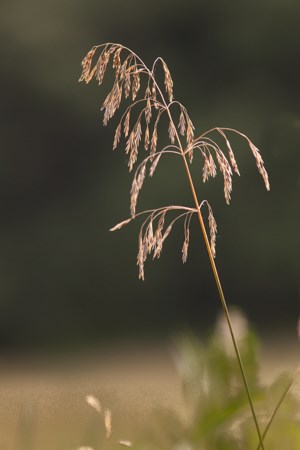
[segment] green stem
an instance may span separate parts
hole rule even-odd
[[[260,430],[253,403],[242,360],[238,346],[233,329],[227,305],[221,283],[218,273],[216,265],[211,250],[206,230],[200,209],[199,203],[191,175],[185,155],[183,154],[183,158],[192,193],[196,207],[199,221],[205,244],[214,277],[228,326],[233,344],[238,363],[241,373],[244,385],[247,395],[253,418],[259,439],[259,449],[264,450],[263,437]]]
[[[176,136],[184,163],[189,182],[197,212],[198,217],[206,248],[210,262],[213,274],[217,287],[219,295],[230,333],[242,378],[254,421],[259,440],[259,449],[264,450],[263,438],[260,430],[251,395],[242,360],[231,322],[230,316],[224,294],[220,279],[210,245],[205,226],[202,215],[200,210],[200,206],[189,167],[184,150],[183,150],[181,142],[171,114],[169,108],[168,108],[159,88],[159,90],[165,104],[170,120],[173,124]]]
[[[279,409],[287,395],[291,389],[295,381],[295,378],[293,378],[288,385],[281,396],[274,410],[266,427],[262,435],[262,439],[264,439],[276,415]],[[263,447],[261,447],[261,442],[259,442],[257,449],[258,450],[259,450]]]

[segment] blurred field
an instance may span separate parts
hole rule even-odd
[[[175,408],[180,407],[180,384],[167,350],[148,345],[142,349],[125,348],[121,351],[112,348],[109,352],[101,350],[50,361],[31,359],[2,364],[0,391],[1,402],[0,407],[0,449],[12,450],[41,449],[48,450],[73,449],[85,444],[96,445],[103,436],[103,428],[100,424],[100,419],[84,399],[87,394],[94,394],[100,399],[104,407],[109,407],[113,412],[113,433],[116,438],[132,439],[132,429],[138,422],[143,421],[153,408],[161,406]],[[126,429],[126,433],[117,435]]]
[[[124,439],[134,441],[139,430],[154,420],[153,412],[159,409],[165,410],[173,409],[183,420],[187,412],[181,390],[181,382],[171,355],[171,348],[165,343],[145,343],[116,345],[108,349],[94,349],[81,353],[58,358],[29,357],[21,359],[2,360],[1,367],[0,398],[0,450],[58,450],[75,449],[85,445],[103,448],[104,430],[100,417],[85,401],[85,395],[92,394],[99,398],[103,406],[111,409],[113,429],[111,441],[105,448],[118,448],[117,440]],[[299,347],[296,339],[285,334],[284,336],[269,337],[263,340],[261,351],[261,378],[267,382],[272,381],[277,374],[283,370],[294,370],[299,362]]]

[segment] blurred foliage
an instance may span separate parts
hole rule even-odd
[[[134,0],[72,1],[2,0],[0,7],[1,67],[2,84],[1,105],[0,199],[1,209],[0,234],[0,347],[5,348],[43,347],[47,342],[60,348],[69,345],[81,345],[94,339],[121,335],[167,333],[183,323],[199,328],[212,321],[218,307],[217,293],[212,285],[206,255],[195,224],[192,250],[188,264],[182,268],[180,258],[182,235],[175,236],[157,264],[150,265],[145,283],[138,282],[135,262],[137,247],[137,228],[112,236],[107,231],[112,225],[128,215],[130,180],[127,173],[125,157],[111,153],[112,127],[102,130],[99,106],[105,94],[96,85],[85,87],[77,84],[81,61],[87,50],[95,44],[111,40],[124,43],[139,53],[148,64],[159,54],[168,62],[175,84],[175,96],[187,106],[195,124],[202,130],[216,125],[233,127],[245,132],[260,147],[270,175],[271,194],[264,192],[253,162],[245,147],[238,143],[242,175],[234,184],[232,205],[229,209],[224,205],[221,186],[216,181],[202,187],[200,166],[198,188],[212,203],[219,226],[218,264],[229,300],[242,306],[257,325],[274,327],[295,326],[299,310],[297,261],[299,169],[300,119],[299,60],[300,43],[298,22],[300,3],[295,0],[252,1],[188,0],[183,4],[169,0],[152,0],[151,5]],[[164,201],[192,203],[181,168],[168,169],[166,164],[151,182],[139,204],[154,207]]]
[[[23,363],[8,371],[2,364],[0,423],[1,430],[0,447],[7,450],[63,450],[67,449],[80,450],[122,450],[120,443],[132,443],[133,450],[257,450],[258,439],[225,319],[221,316],[207,339],[201,339],[190,330],[172,336],[169,340],[168,350],[159,355],[161,348],[155,348],[156,357],[151,356],[144,345],[139,348],[139,355],[136,360],[136,349],[118,354],[117,360],[110,360],[102,353],[93,353],[91,360],[77,358],[71,362],[64,356],[54,371],[53,361],[46,366],[47,377],[39,364],[32,364],[32,359],[24,358]],[[249,327],[245,317],[237,310],[230,310],[231,315],[261,432],[265,434],[265,450],[298,450],[300,443],[300,398],[299,369],[294,377],[287,373],[276,376],[268,361],[262,360],[257,337]],[[268,367],[268,382],[260,377]],[[25,362],[31,370],[24,370]],[[272,417],[272,423],[265,433]]]
[[[225,318],[218,327],[205,345],[192,333],[185,334],[176,340],[176,360],[182,380],[183,394],[185,399],[184,414],[161,410],[157,411],[138,436],[133,448],[160,450],[168,448],[175,450],[186,450],[201,449],[210,450],[253,449],[258,448],[258,438],[242,382],[239,368],[234,353],[229,333],[226,330]],[[239,342],[242,357],[250,388],[252,398],[262,433],[264,433],[274,412],[282,399],[282,401],[264,438],[265,449],[282,449],[297,450],[300,445],[299,393],[295,388],[296,380],[286,373],[281,375],[269,386],[262,385],[259,378],[258,343],[255,335],[248,328],[243,317],[235,312],[234,316],[236,328],[242,323],[243,327],[240,331]]]

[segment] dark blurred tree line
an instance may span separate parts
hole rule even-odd
[[[221,182],[216,180],[202,186],[200,160],[198,189],[212,202],[219,227],[217,260],[229,302],[241,306],[257,327],[295,326],[299,310],[298,290],[300,97],[299,82],[300,33],[299,28],[300,2],[290,0],[246,1],[155,1],[142,3],[137,1],[29,1],[3,0],[0,7],[1,67],[2,89],[1,102],[0,203],[1,207],[0,236],[0,345],[4,348],[20,348],[33,346],[82,344],[96,340],[118,336],[153,335],[188,325],[200,331],[212,321],[219,307],[205,252],[196,222],[193,227],[190,259],[184,267],[181,262],[182,235],[180,230],[171,238],[158,262],[147,264],[145,283],[138,281],[136,263],[138,224],[116,234],[109,233],[108,228],[129,215],[130,178],[124,153],[111,151],[114,124],[102,129],[100,107],[109,86],[78,85],[81,59],[94,44],[110,41],[120,42],[134,49],[149,65],[158,54],[166,59],[173,75],[176,97],[186,105],[199,131],[218,125],[237,128],[250,136],[261,150],[270,175],[271,193],[266,193],[245,145],[238,140],[234,143],[242,174],[241,179],[235,179],[231,206],[227,208],[223,199]],[[165,162],[146,188],[138,205],[154,207],[166,202],[191,204],[190,194],[180,167],[168,168]]]

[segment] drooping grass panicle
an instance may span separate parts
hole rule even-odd
[[[186,215],[184,223],[184,240],[182,250],[182,259],[183,263],[186,263],[187,262],[188,254],[189,243],[190,233],[190,223],[192,215],[191,213]]]
[[[134,218],[136,211],[136,207],[138,196],[143,184],[145,178],[146,172],[146,162],[143,162],[142,164],[136,172],[134,177],[133,180],[131,190],[131,204],[130,208],[131,214]]]
[[[196,141],[200,141],[204,139],[209,139],[209,141],[220,149],[218,145],[212,138],[208,137],[215,132],[217,132],[224,138],[227,148],[229,157],[229,161],[232,168],[236,174],[240,175],[239,169],[236,161],[235,156],[228,138],[228,133],[233,133],[243,138],[247,143],[255,159],[256,164],[259,172],[263,179],[265,186],[268,191],[270,190],[270,185],[269,181],[268,174],[265,168],[263,159],[259,150],[251,140],[244,134],[235,129],[222,127],[216,127],[204,133],[197,138]],[[227,159],[224,154],[223,154],[225,159]]]
[[[192,146],[187,148],[186,152],[188,153],[190,161],[191,162],[193,158],[193,153],[196,149],[200,150],[202,156],[204,160],[202,171],[202,176],[204,184],[210,177],[215,177],[217,173],[216,166],[215,162],[211,153],[213,151],[221,173],[223,175],[224,183],[224,194],[227,205],[230,201],[232,188],[232,170],[230,164],[221,149],[218,144],[211,139],[206,137],[201,140],[196,140]]]
[[[210,244],[211,250],[213,257],[216,257],[216,246],[217,228],[217,224],[215,219],[213,213],[212,209],[209,203],[206,200],[202,202],[203,206],[205,203],[208,209],[208,219],[210,238]]]
[[[231,131],[246,139],[255,159],[257,167],[264,180],[267,189],[270,189],[268,177],[262,158],[258,149],[247,136],[233,129],[216,127],[195,138],[194,133],[195,128],[186,108],[174,98],[173,89],[173,80],[169,69],[165,61],[160,57],[155,60],[151,69],[147,67],[140,57],[123,45],[111,43],[92,47],[82,62],[82,72],[80,80],[89,83],[93,77],[101,84],[110,61],[115,72],[115,76],[112,88],[103,103],[101,109],[104,113],[103,122],[105,126],[122,104],[122,99],[131,99],[116,128],[113,143],[113,150],[121,143],[123,134],[125,141],[125,152],[128,156],[129,172],[133,169],[139,157],[139,149],[142,143],[145,151],[149,151],[149,155],[142,160],[135,172],[132,183],[130,195],[130,210],[132,218],[136,216],[137,201],[147,173],[147,164],[151,163],[149,170],[149,177],[153,175],[163,153],[169,153],[180,154],[184,159],[187,155],[191,164],[195,150],[200,151],[203,159],[202,174],[203,183],[216,176],[218,168],[223,177],[225,201],[229,204],[231,197],[233,172],[240,174],[234,153],[228,135]],[[158,126],[163,112],[169,116],[168,134],[171,144],[158,151]],[[210,245],[213,256],[215,256],[216,226],[211,207],[207,203],[209,212]],[[168,100],[164,96],[155,75],[155,68],[160,62],[164,75],[164,87]],[[160,255],[163,241],[162,226],[158,226],[156,237],[155,257]],[[183,253],[183,260],[186,261],[189,242],[189,227],[185,227]],[[228,156],[226,156],[221,147],[212,137],[213,133],[218,133],[225,142]],[[172,105],[179,107],[177,128],[171,112]],[[111,229],[116,230],[129,223],[129,218]],[[140,250],[139,261],[145,261],[145,252]],[[141,81],[141,76],[145,77],[146,87]],[[101,54],[96,57],[97,51]],[[133,116],[133,108],[136,112]],[[133,123],[131,117],[135,117]]]
[[[128,218],[130,219],[127,219],[119,223],[112,227],[109,231],[115,231],[120,229],[124,226],[128,224],[132,219],[133,218]]]
[[[186,220],[184,223],[184,234],[187,235],[191,216],[198,211],[194,208],[191,208],[171,205],[167,207],[157,209],[150,212],[140,228],[139,237],[139,249],[137,257],[137,264],[139,268],[139,278],[144,279],[144,265],[148,255],[152,254],[154,259],[160,257],[163,247],[164,242],[169,235],[175,222],[184,217],[189,217],[188,226]],[[176,211],[177,215],[165,227],[165,222],[167,213],[173,212]]]
[[[165,61],[160,57],[158,57],[154,62],[151,71],[154,77],[155,66],[156,66],[158,62],[161,62],[164,72],[165,78],[164,76],[164,81],[165,89],[168,95],[169,102],[173,102],[173,81],[168,67]]]
[[[144,264],[148,255],[152,254],[153,259],[160,257],[163,247],[163,243],[169,235],[175,222],[184,217],[185,217],[184,226],[184,231],[185,241],[188,241],[189,229],[191,218],[193,214],[197,213],[197,209],[183,206],[171,205],[156,209],[148,210],[140,212],[126,220],[120,222],[110,229],[110,231],[115,231],[120,229],[135,219],[146,214],[146,218],[140,227],[139,238],[139,248],[137,258],[137,264],[139,268],[139,278],[144,280]],[[165,226],[166,215],[175,211],[175,217]],[[186,262],[187,256],[183,258],[183,262]]]
[[[223,128],[226,132],[226,130],[231,131],[238,135],[242,137],[246,140],[255,159],[258,170],[262,177],[266,188],[269,192],[270,188],[270,184],[269,181],[268,174],[265,168],[263,159],[259,150],[249,138],[244,134],[234,129],[227,128]]]
[[[150,71],[140,58],[130,50],[119,44],[108,43],[103,45],[93,47],[87,54],[82,63],[83,70],[79,80],[89,83],[94,76],[100,85],[103,79],[112,54],[112,66],[115,71],[115,81],[112,89],[104,101],[102,108],[104,115],[103,121],[105,126],[120,106],[124,89],[124,97],[128,98],[131,91],[133,101],[124,121],[124,127],[125,137],[129,132],[129,121],[131,108],[136,105],[135,101],[141,87],[140,75],[145,75],[147,79],[147,87],[143,98],[147,103],[144,113],[147,125],[145,133],[145,149],[151,144],[152,155],[156,151],[158,135],[157,127],[162,110],[174,102],[173,97],[173,81],[168,66],[162,58],[157,58]],[[264,180],[267,189],[270,189],[268,177],[260,152],[248,137],[234,129],[217,127],[209,132],[216,131],[224,138],[228,152],[230,165],[236,173],[240,174],[230,142],[224,131],[232,131],[246,139],[256,161],[257,167]],[[194,135],[194,126],[185,108],[181,105],[178,127],[181,135],[186,137],[186,142],[190,148],[189,155],[192,162]],[[155,65],[161,61],[165,76],[164,85],[170,104],[163,99],[157,100],[157,91],[162,94],[156,82],[154,71]],[[132,147],[130,154],[130,170],[136,160],[138,151],[137,141],[140,137],[140,128],[137,123],[127,144],[127,150]],[[226,185],[224,190],[226,201],[230,200],[230,171],[224,157],[219,152],[219,161]],[[149,125],[151,120],[153,106],[160,111],[154,125],[152,136],[150,137]],[[121,138],[121,124],[116,130],[113,146],[115,149]],[[175,141],[174,122],[170,120],[169,127],[169,136],[172,143]],[[92,65],[95,55],[100,48],[101,52],[93,68]],[[208,132],[201,135],[200,139],[205,136]],[[124,57],[122,62],[123,53]]]
[[[152,164],[148,175],[152,177],[154,173],[159,162],[162,155],[162,152],[158,152],[154,158],[151,154],[151,158]]]
[[[157,117],[154,124],[152,135],[150,143],[150,153],[153,158],[155,154],[157,149],[158,137],[158,124],[161,116],[162,110],[160,110],[157,115]]]
[[[194,150],[200,151],[203,158],[202,179],[204,183],[211,177],[215,177],[219,168],[224,180],[224,192],[225,200],[229,204],[231,198],[233,173],[240,174],[236,159],[228,135],[233,132],[246,140],[253,155],[259,172],[263,179],[267,190],[270,189],[269,179],[259,150],[245,134],[231,128],[217,127],[207,131],[195,138],[195,127],[185,107],[173,99],[173,82],[169,68],[162,58],[157,58],[150,70],[140,57],[130,49],[120,44],[108,43],[91,48],[82,63],[82,73],[79,80],[88,83],[94,78],[101,84],[110,61],[115,74],[112,88],[101,106],[105,126],[120,107],[124,100],[130,103],[116,128],[113,144],[114,150],[122,140],[122,129],[126,140],[125,152],[128,156],[128,163],[130,172],[138,160],[141,143],[145,151],[149,151],[149,157],[143,158],[134,175],[131,190],[131,199],[130,204],[131,218],[121,222],[110,230],[117,230],[142,214],[148,214],[140,229],[137,263],[139,267],[139,278],[144,279],[144,265],[148,255],[152,253],[154,258],[159,257],[165,240],[169,234],[175,221],[184,216],[184,242],[182,252],[183,263],[187,258],[190,234],[189,226],[192,215],[197,214],[212,270],[232,339],[236,355],[261,447],[264,450],[263,441],[242,362],[232,326],[223,290],[214,260],[217,228],[211,207],[207,202],[210,239],[208,238],[201,211],[204,201],[200,204],[189,166],[193,161]],[[161,158],[167,147],[161,150],[158,146],[158,126],[163,113],[168,119],[168,137],[174,149],[169,151],[180,155],[184,165],[195,206],[194,208],[172,206],[149,210],[142,213],[136,213],[137,199],[145,179],[148,162],[152,163],[148,174],[152,176]],[[155,74],[155,66],[159,61],[162,65],[164,76],[164,86],[161,87]],[[170,211],[183,210],[165,227],[165,221]],[[226,145],[227,157],[221,147],[212,137],[215,132]],[[179,105],[179,115],[175,120],[173,108],[175,104]],[[107,420],[107,432],[109,435],[109,414]],[[98,50],[100,54],[96,60]]]
[[[154,173],[160,159],[163,154],[174,154],[181,155],[177,146],[171,145],[172,146],[167,146],[153,156],[154,155],[150,155],[143,160],[136,170],[134,175],[132,184],[131,191],[130,209],[132,217],[134,217],[136,213],[136,208],[138,196],[144,182],[146,174],[146,168],[148,161],[151,164],[149,172],[149,176],[152,177]],[[174,150],[170,150],[171,147]]]
[[[217,148],[216,151],[216,158],[218,162],[220,170],[223,176],[224,182],[224,194],[226,202],[228,205],[230,203],[232,188],[232,170],[230,165],[226,157],[225,157],[223,152]]]
[[[236,173],[237,175],[241,175],[240,174],[236,160],[230,143],[226,135],[223,130],[219,128],[218,130],[220,134],[224,137],[227,147],[229,155],[230,162],[233,169]]]
[[[203,144],[198,146],[197,148],[199,148],[204,159],[204,162],[202,171],[203,183],[205,183],[209,178],[210,177],[214,178],[217,174],[217,170],[215,162],[213,158],[209,149],[209,144],[205,143]]]
[[[81,63],[83,70],[82,68],[82,73],[79,79],[79,81],[84,81],[88,84],[94,76],[96,68],[96,66],[95,66],[92,71],[91,68],[92,60],[96,51],[98,47],[94,46],[88,53]]]
[[[185,135],[186,127],[186,123],[185,116],[182,110],[181,109],[178,125],[178,127],[181,135],[183,136]]]

